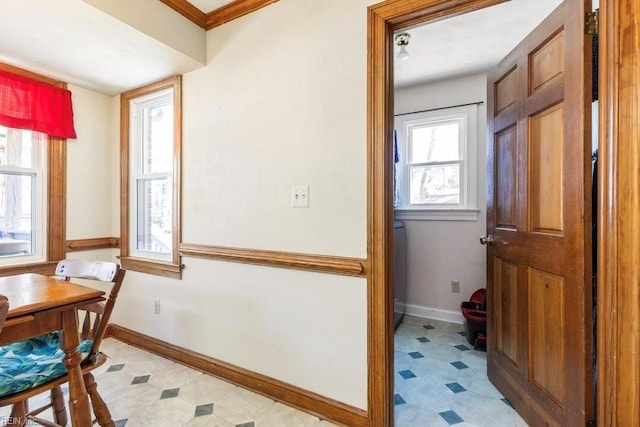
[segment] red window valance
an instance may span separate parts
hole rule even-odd
[[[73,120],[73,111],[70,91],[62,88],[2,70],[0,70],[0,125],[13,128],[39,131],[55,137],[64,138],[76,138]]]

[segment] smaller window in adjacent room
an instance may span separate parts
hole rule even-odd
[[[126,157],[123,162],[123,194],[123,216],[126,220],[122,228],[121,258],[124,268],[173,277],[180,277],[178,246],[180,237],[179,216],[180,141],[181,137],[180,110],[180,79],[176,77],[171,79],[122,94],[121,104],[123,124],[122,135],[123,153]]]
[[[396,138],[396,189],[395,202],[398,219],[477,219],[477,165],[476,150],[477,128],[477,104],[398,115],[395,122]]]

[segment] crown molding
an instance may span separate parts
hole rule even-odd
[[[205,30],[209,30],[216,27],[253,12],[278,1],[279,0],[236,0],[233,2],[207,13],[201,11],[187,0],[158,0]]]
[[[201,11],[192,4],[186,0],[159,0],[168,6],[194,23],[204,29],[207,17],[205,13]]]
[[[236,0],[236,1],[208,13],[206,16],[205,30],[209,30],[216,27],[253,12],[278,1],[279,0]]]

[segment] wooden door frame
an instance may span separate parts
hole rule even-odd
[[[640,415],[640,340],[638,333],[640,318],[640,186],[638,176],[640,165],[640,127],[637,121],[640,114],[640,74],[638,70],[640,62],[640,4],[621,0],[600,0],[599,104],[600,116],[599,180],[598,265],[598,385],[598,426],[612,426],[637,425]]]
[[[599,111],[600,147],[599,151],[598,248],[598,360],[598,426],[634,425],[640,417],[640,363],[634,355],[640,354],[640,340],[637,329],[640,324],[640,184],[638,172],[640,166],[640,125],[633,120],[640,117],[640,75],[637,71],[640,63],[640,4],[623,0],[600,0],[600,17]],[[393,236],[392,179],[393,82],[392,37],[394,30],[468,12],[499,3],[505,0],[388,0],[368,8],[368,39],[367,224],[368,261],[370,268],[368,280],[368,424],[375,427],[393,425],[393,297],[391,265]]]

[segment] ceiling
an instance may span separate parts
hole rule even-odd
[[[233,2],[235,0],[188,0],[191,4],[198,8],[201,12],[208,13],[225,5]]]
[[[103,0],[1,0],[0,5],[0,61],[108,95],[115,95],[171,75],[185,73],[205,65],[204,31],[161,2],[149,4],[166,20],[160,32],[147,29],[144,17],[134,24],[123,22],[116,12],[136,8],[115,7],[125,1]],[[461,16],[409,29],[411,39],[408,48],[411,57],[405,61],[395,61],[395,84],[400,87],[443,78],[449,76],[487,70],[509,51],[558,4],[559,0],[513,0],[506,3]],[[188,0],[206,14],[234,1],[233,0]],[[185,33],[192,33],[196,44],[182,43],[183,50],[168,39],[167,27],[175,28],[174,36],[185,38]],[[178,26],[166,24],[172,18]],[[320,1],[317,7],[323,7]]]
[[[173,43],[166,29],[151,28],[153,22],[146,24],[143,16],[134,16],[138,25],[127,23],[111,14],[121,3],[114,0],[0,0],[0,14],[2,21],[0,28],[0,61],[111,96],[173,75],[187,72],[203,66],[206,58],[204,30],[187,20],[159,1],[152,4],[160,22],[166,25],[175,25],[183,46]],[[132,12],[143,13],[141,6]],[[198,47],[189,50],[189,45]]]
[[[411,36],[409,44],[406,48],[410,55],[407,60],[394,60],[394,77],[396,87],[409,86],[430,81],[435,81],[448,77],[486,71],[495,65],[508,53],[534,28],[560,4],[562,0],[513,0],[489,8],[405,30]],[[396,56],[400,47],[394,46]]]

